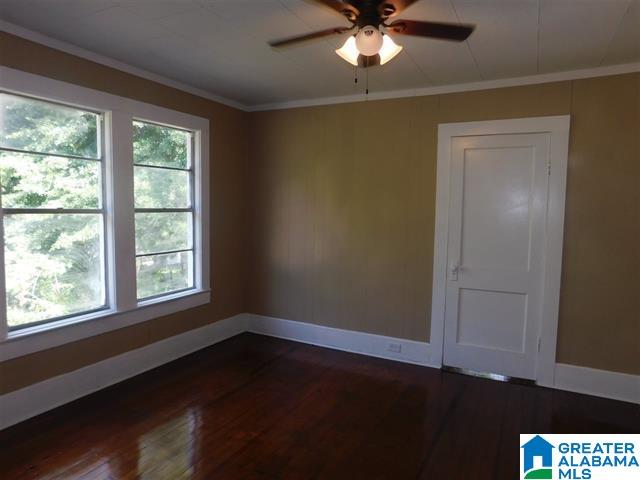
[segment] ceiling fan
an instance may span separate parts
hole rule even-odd
[[[396,56],[403,49],[392,40],[391,35],[408,35],[462,42],[467,39],[474,29],[474,25],[455,24],[412,20],[392,19],[417,0],[312,0],[329,8],[343,16],[352,24],[348,27],[336,27],[307,34],[268,42],[274,48],[284,47],[297,43],[355,31],[335,53],[354,66],[365,68],[386,63]]]

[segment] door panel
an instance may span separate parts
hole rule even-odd
[[[462,214],[461,263],[471,268],[484,268],[521,269],[528,268],[530,244],[530,214],[529,201],[532,185],[532,173],[534,166],[531,148],[516,147],[514,148],[492,149],[488,148],[466,149],[462,158],[463,194]],[[508,239],[508,242],[495,241],[496,237]]]
[[[542,272],[548,176],[547,169],[549,146],[549,134],[460,136],[452,140],[448,251],[449,270],[446,290],[444,360],[445,365],[524,378],[534,378],[541,310]]]
[[[524,332],[526,320],[527,295],[521,293],[501,292],[472,289],[459,289],[459,298],[457,334],[457,344],[520,353],[524,353]]]

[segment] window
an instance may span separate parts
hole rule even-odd
[[[136,258],[137,296],[142,299],[191,288],[194,284],[193,232],[192,153],[192,132],[136,121],[133,124],[133,149],[134,171]]]
[[[0,94],[0,189],[4,235],[4,261],[6,292],[7,324],[10,330],[79,313],[105,308],[104,215],[103,206],[102,116],[96,113],[13,95]]]
[[[210,299],[209,284],[208,153],[209,123],[207,119],[7,68],[0,65],[0,359],[5,360],[208,303]]]

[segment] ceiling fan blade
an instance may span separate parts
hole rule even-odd
[[[397,34],[427,37],[456,41],[465,41],[473,31],[476,26],[465,24],[454,24],[433,22],[406,20],[396,20],[390,24],[385,25],[389,32]]]
[[[306,41],[344,33],[352,29],[354,27],[336,27],[329,29],[323,30],[311,33],[287,38],[268,42],[271,47],[282,47],[291,45],[297,43]]]
[[[382,0],[378,7],[378,11],[381,16],[386,17],[392,17],[397,15],[418,0]]]
[[[356,7],[351,4],[344,1],[338,0],[312,0],[313,2],[321,4],[335,11],[344,16],[351,21],[355,21],[360,12]]]

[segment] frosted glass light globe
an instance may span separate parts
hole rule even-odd
[[[372,26],[365,26],[360,30],[356,36],[356,47],[361,54],[365,56],[372,56],[378,54],[383,44],[383,37],[381,32],[376,28]]]

